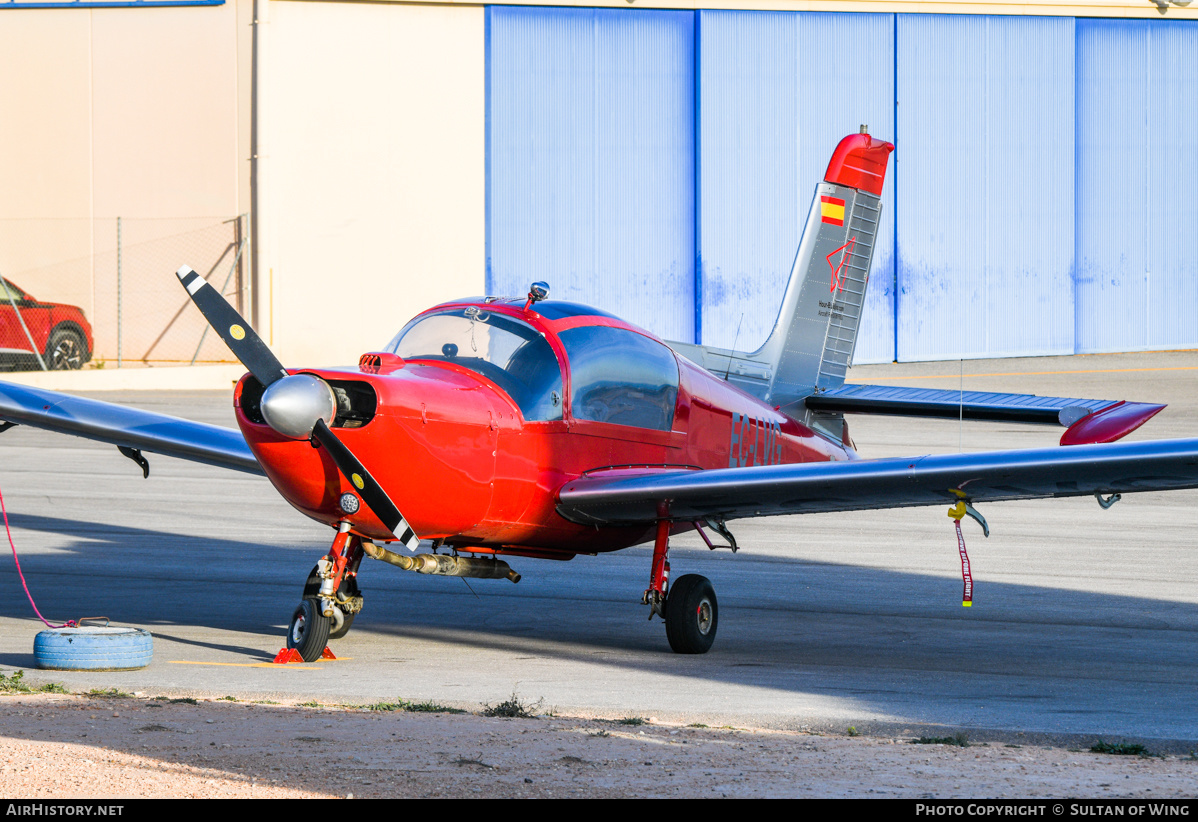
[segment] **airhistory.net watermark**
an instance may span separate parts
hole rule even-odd
[[[64,804],[38,803],[7,803],[5,816],[74,816],[89,817],[122,816],[124,805]]]

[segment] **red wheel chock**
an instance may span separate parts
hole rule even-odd
[[[305,662],[297,649],[291,648],[282,648],[273,660],[274,664],[301,663]],[[321,659],[332,660],[338,659],[327,646],[322,650]]]

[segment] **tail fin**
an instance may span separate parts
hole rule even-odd
[[[785,409],[816,392],[842,386],[853,355],[881,210],[880,197],[892,144],[874,139],[863,131],[843,138],[832,155],[824,181],[818,184],[775,327],[762,347],[751,353],[671,343],[678,351],[761,399]]]

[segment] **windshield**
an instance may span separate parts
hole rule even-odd
[[[9,299],[20,301],[33,300],[29,296],[13,283],[0,277],[0,302],[8,303]]]
[[[497,384],[516,402],[526,420],[558,420],[562,418],[562,376],[555,354],[543,336],[530,326],[506,316],[473,306],[420,317],[411,323],[392,340],[386,350],[406,360],[430,360],[451,362],[480,374]]]

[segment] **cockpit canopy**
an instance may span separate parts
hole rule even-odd
[[[515,401],[526,420],[546,421],[563,419],[562,375],[553,349],[540,333],[529,325],[497,312],[490,312],[475,305],[421,316],[409,323],[385,349],[407,360],[429,360],[450,362],[478,373],[495,383]]]
[[[483,306],[471,305],[425,314],[409,323],[385,348],[403,359],[448,362],[481,374],[508,394],[528,421],[563,420],[563,378],[553,348],[542,333],[525,322]],[[599,325],[569,328],[557,334],[570,368],[572,418],[657,430],[671,430],[680,379],[674,354],[660,342],[625,328]]]
[[[622,328],[606,326],[582,326],[563,331],[558,335],[569,359],[571,379],[571,410],[574,418],[658,430],[671,430],[679,385],[678,366],[673,354],[666,346],[641,334]]]

